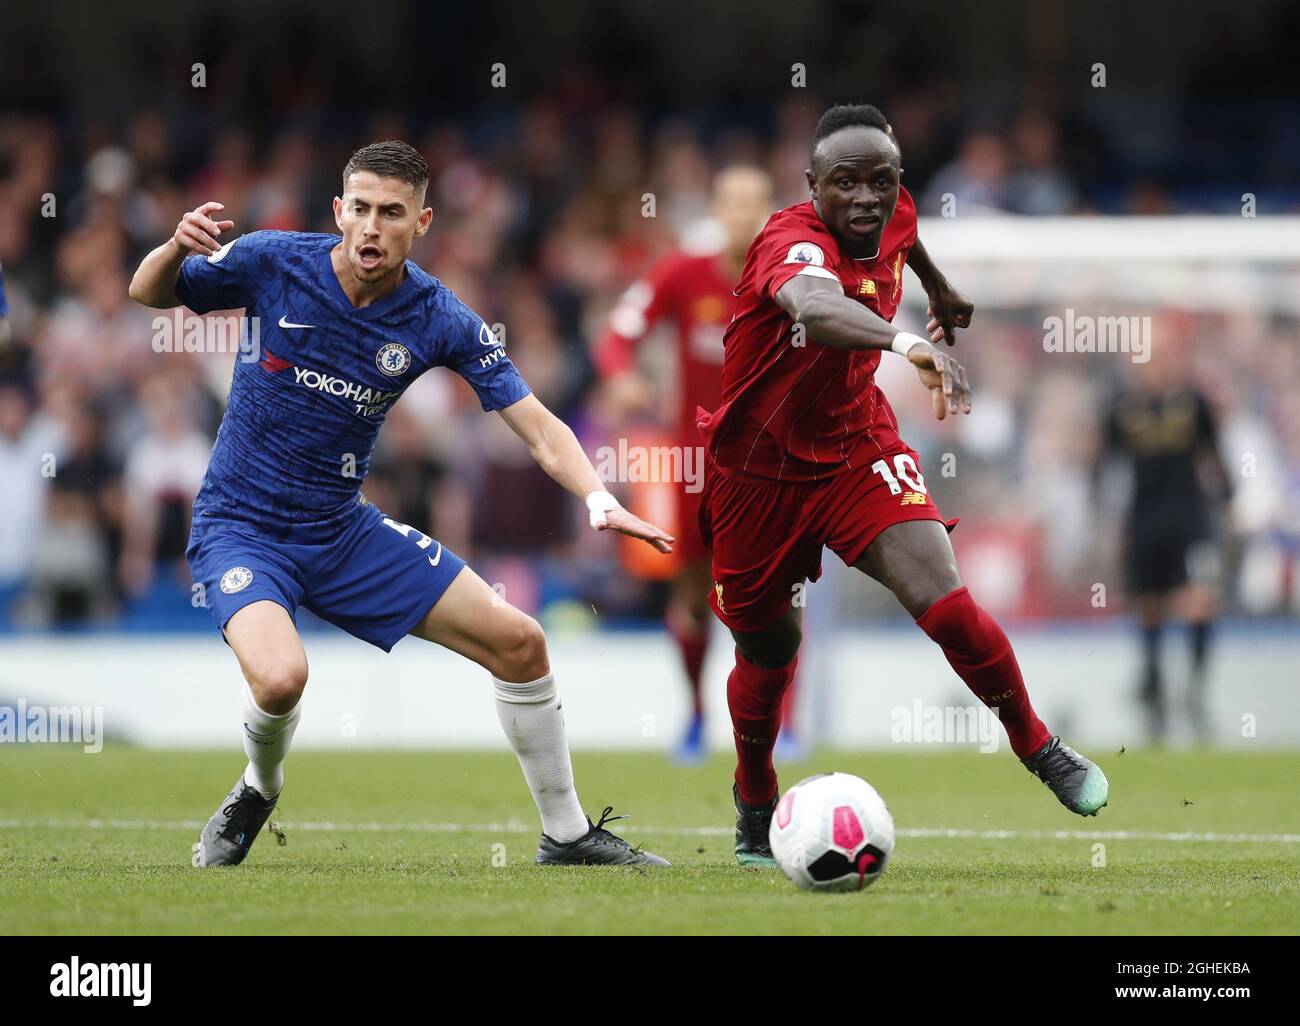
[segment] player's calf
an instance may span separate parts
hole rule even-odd
[[[1049,737],[1049,732],[1034,711],[1013,650],[1005,634],[995,620],[974,602],[967,589],[962,587],[945,596],[931,606],[916,622],[929,637],[939,645],[950,664],[975,696],[997,713],[1014,752],[1022,759],[1039,750]]]

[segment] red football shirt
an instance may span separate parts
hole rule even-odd
[[[910,195],[901,187],[895,214],[885,228],[877,256],[858,260],[843,253],[809,200],[774,213],[749,248],[737,291],[737,311],[725,334],[721,405],[699,423],[717,465],[732,476],[791,481],[814,481],[856,467],[868,467],[880,454],[900,445],[894,413],[873,379],[883,351],[835,349],[808,337],[798,346],[791,318],[773,297],[797,273],[837,280],[847,296],[862,303],[886,320],[892,320],[901,299],[903,267],[917,236],[916,209]]]
[[[603,377],[628,368],[633,362],[633,346],[644,338],[659,321],[668,320],[676,327],[678,406],[677,432],[687,444],[698,444],[695,410],[700,405],[711,408],[720,403],[724,333],[735,309],[734,283],[719,253],[698,254],[680,250],[666,254],[650,268],[644,277],[629,288],[611,313],[608,325],[594,349],[596,364]]]

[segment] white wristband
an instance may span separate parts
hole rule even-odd
[[[905,357],[910,349],[917,344],[925,343],[927,340],[917,335],[906,332],[900,332],[894,336],[891,345],[891,350],[896,353]]]
[[[610,511],[620,508],[620,504],[614,496],[605,491],[594,491],[587,496],[586,503],[589,513],[590,524],[593,529],[597,529],[605,525],[607,520],[606,514]]]

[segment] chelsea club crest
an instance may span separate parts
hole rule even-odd
[[[225,572],[220,581],[220,588],[223,593],[231,594],[241,591],[249,586],[253,579],[253,573],[249,568],[241,566],[232,568]]]
[[[405,372],[411,364],[411,356],[409,350],[403,344],[394,342],[386,344],[379,349],[376,355],[376,364],[379,370],[387,376],[396,377]]]

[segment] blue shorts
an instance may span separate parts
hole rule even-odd
[[[388,651],[420,622],[467,564],[431,537],[386,517],[379,509],[361,499],[340,521],[336,529],[264,530],[255,522],[215,516],[195,516],[186,554],[194,584],[202,585],[201,595],[221,630],[238,610],[255,601],[270,600],[282,605],[293,618],[300,604],[356,637]]]

